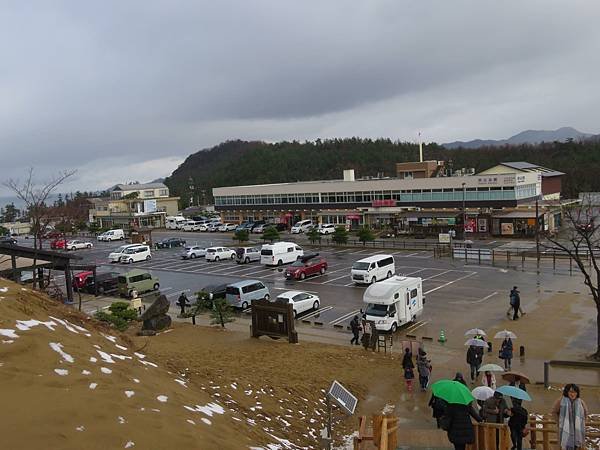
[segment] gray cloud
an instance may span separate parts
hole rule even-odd
[[[5,2],[0,20],[3,62],[0,74],[0,149],[2,160],[1,179],[32,164],[45,174],[67,167],[81,167],[79,184],[104,182],[95,175],[116,166],[114,173],[126,178],[128,166],[145,161],[179,160],[194,151],[230,138],[299,139],[352,135],[414,139],[418,129],[432,140],[504,137],[526,128],[551,128],[567,125],[598,133],[594,106],[600,99],[596,78],[600,65],[596,56],[600,33],[595,21],[600,9],[599,3],[577,0],[567,3],[551,0],[490,2],[458,1],[307,1],[299,2],[230,0],[215,2],[180,1],[80,2]],[[148,164],[148,179],[160,176],[161,164]]]

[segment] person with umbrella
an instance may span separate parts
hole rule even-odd
[[[484,421],[490,423],[503,423],[508,408],[506,403],[501,392],[495,391],[493,396],[484,402],[482,413]]]
[[[512,339],[508,336],[506,336],[503,341],[499,353],[499,357],[504,360],[504,365],[505,369],[510,370],[511,368],[511,364],[513,356],[513,346]]]
[[[495,390],[497,385],[495,376],[493,372],[489,370],[485,370],[483,373],[482,378],[482,386],[486,386],[494,390]]]
[[[580,388],[575,384],[568,384],[564,387],[562,395],[555,403],[552,409],[552,414],[556,417],[556,421],[558,426],[558,441],[561,450],[579,450],[584,448],[585,442],[585,421],[588,411],[586,404],[580,397]]]
[[[479,367],[481,366],[483,358],[483,347],[472,345],[467,350],[466,360],[470,367],[470,374],[472,383],[474,382],[479,373]]]
[[[477,422],[481,422],[482,418],[472,406],[472,401],[475,399],[469,390],[462,383],[452,380],[440,380],[432,385],[433,395],[444,400],[448,403],[444,415],[440,421],[442,427],[447,433],[449,441],[454,445],[455,450],[464,450],[467,444],[472,444],[475,440],[475,433],[471,418],[475,419]]]
[[[457,371],[453,380],[454,381],[456,381],[464,385],[465,386],[467,386],[467,384],[462,373]]]

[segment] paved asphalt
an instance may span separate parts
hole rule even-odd
[[[504,317],[508,306],[508,292],[514,284],[520,287],[523,308],[527,311],[528,302],[536,300],[542,290],[577,290],[581,285],[578,276],[569,276],[567,272],[555,272],[547,265],[539,272],[517,268],[482,266],[448,258],[434,258],[432,251],[397,251],[392,253],[395,259],[397,274],[422,278],[426,302],[423,314],[416,323],[408,325],[401,332],[437,338],[441,329],[456,331],[474,327],[488,328]],[[353,284],[350,279],[350,269],[354,261],[372,255],[390,252],[370,249],[322,247],[318,252],[328,260],[329,269],[325,275],[312,277],[302,281],[286,281],[281,269],[265,267],[256,261],[247,265],[239,265],[233,261],[206,262],[203,258],[183,261],[180,248],[154,250],[152,260],[128,265],[108,263],[107,254],[122,242],[94,242],[94,249],[77,251],[84,259],[83,263],[96,263],[101,271],[114,271],[125,272],[133,268],[147,269],[160,279],[161,291],[174,303],[181,292],[186,292],[189,298],[207,284],[235,282],[244,279],[255,279],[265,282],[273,296],[288,290],[304,290],[318,295],[321,300],[320,310],[304,313],[299,319],[323,322],[325,327],[337,324],[346,326],[363,305],[362,298],[365,288]],[[190,233],[169,230],[152,233],[154,241],[169,237],[184,237],[188,243],[204,246],[219,245],[236,247],[230,234]],[[283,239],[305,243],[303,238],[285,235]]]

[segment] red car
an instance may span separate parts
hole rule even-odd
[[[51,249],[65,249],[66,247],[66,239],[54,239],[50,244]]]
[[[73,276],[73,287],[76,289],[81,289],[85,287],[86,286],[88,277],[93,277],[93,272],[91,271],[84,271],[78,273]]]
[[[306,255],[301,257],[285,270],[284,274],[286,279],[290,279],[303,280],[307,277],[313,275],[324,274],[328,268],[327,261],[318,254]]]

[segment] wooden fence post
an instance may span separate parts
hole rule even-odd
[[[383,416],[379,415],[374,415],[373,418],[373,443],[378,449],[381,441],[382,427]]]

